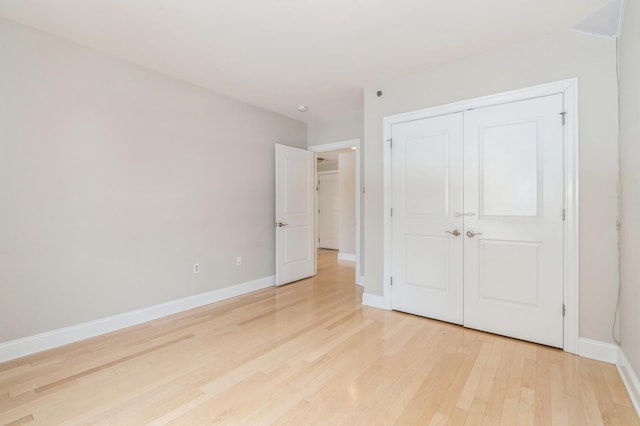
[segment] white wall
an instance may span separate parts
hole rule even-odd
[[[307,147],[307,128],[304,124],[115,59],[0,18],[0,298],[0,342],[10,340],[268,276],[274,274],[274,143]],[[201,265],[201,274],[191,273],[195,261]],[[242,267],[235,267],[236,256],[243,256]]]
[[[339,230],[339,253],[343,255],[348,255],[355,256],[356,250],[355,243],[356,239],[355,218],[356,209],[355,190],[355,175],[356,171],[355,162],[355,158],[356,152],[346,153],[338,155],[339,171],[339,203],[340,207]]]
[[[579,77],[580,115],[580,205],[581,210],[580,321],[580,336],[610,342],[613,313],[615,308],[617,273],[616,242],[616,187],[617,183],[615,46],[612,41],[569,32],[562,32],[524,43],[468,58],[403,78],[365,88],[365,146],[364,153],[366,218],[365,223],[365,292],[381,296],[383,287],[383,227],[382,120],[384,116],[415,110],[573,77]],[[376,95],[378,89],[385,93],[379,99]]]
[[[362,139],[363,135],[363,110],[362,105],[360,109],[347,116],[339,117],[331,121],[313,122],[308,125],[308,140],[309,146],[329,143],[337,141],[353,139]]]
[[[620,47],[621,101],[621,186],[622,191],[621,208],[621,266],[622,270],[621,343],[624,352],[636,372],[640,372],[640,220],[640,128],[640,3],[636,1],[626,1],[625,17]]]

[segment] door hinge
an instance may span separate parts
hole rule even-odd
[[[318,214],[320,214],[320,209],[318,209]]]
[[[393,208],[391,208],[390,211],[390,216],[393,217]]]
[[[392,287],[393,283],[393,277],[390,277],[390,284]]]
[[[365,194],[365,188],[363,185],[362,190],[362,194]]]
[[[563,317],[567,316],[566,315],[566,305],[564,304],[563,303],[562,312]]]
[[[566,116],[567,112],[561,112],[560,114],[562,117],[562,124],[563,126],[566,125]]]
[[[562,214],[562,220],[565,221],[566,221],[566,209],[563,209]]]
[[[386,140],[388,141],[387,142],[391,143],[390,144],[390,148],[392,148],[393,141],[391,138]]]

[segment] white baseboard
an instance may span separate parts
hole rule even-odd
[[[184,311],[270,287],[275,285],[275,275],[203,293],[128,312],[104,318],[27,337],[7,342],[0,343],[0,363],[96,336]]]
[[[338,260],[348,261],[355,262],[356,260],[355,254],[339,252],[338,255]]]
[[[619,348],[618,353],[618,358],[617,367],[621,377],[638,415],[640,416],[640,381],[633,368],[629,362],[622,349],[623,348]]]
[[[578,355],[588,358],[613,364],[616,364],[618,360],[618,346],[614,344],[604,342],[586,338],[579,338],[579,344]]]
[[[356,279],[356,284],[360,286],[364,286],[365,281],[364,276],[357,276]]]
[[[383,296],[375,295],[367,293],[363,293],[362,300],[362,304],[366,306],[377,308],[379,309],[390,310],[390,308],[387,304],[385,299]]]

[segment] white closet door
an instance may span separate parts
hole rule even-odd
[[[459,214],[462,210],[462,173],[463,114],[459,113],[441,117],[425,119],[394,125],[392,129],[392,210],[392,304],[394,309],[459,324],[463,322],[463,255],[462,218]],[[458,233],[454,235],[446,231]]]
[[[562,94],[546,97],[465,112],[464,119],[464,199],[465,211],[473,212],[476,216],[465,217],[464,254],[464,326],[558,347],[563,347],[563,176]]]

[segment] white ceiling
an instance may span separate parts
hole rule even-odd
[[[420,70],[444,62],[558,30],[566,30],[604,4],[602,0],[237,0],[0,0],[0,16],[16,21],[160,72],[306,122],[323,122],[362,109],[362,88],[373,83]],[[301,103],[310,106],[307,113],[296,112],[296,106]]]

